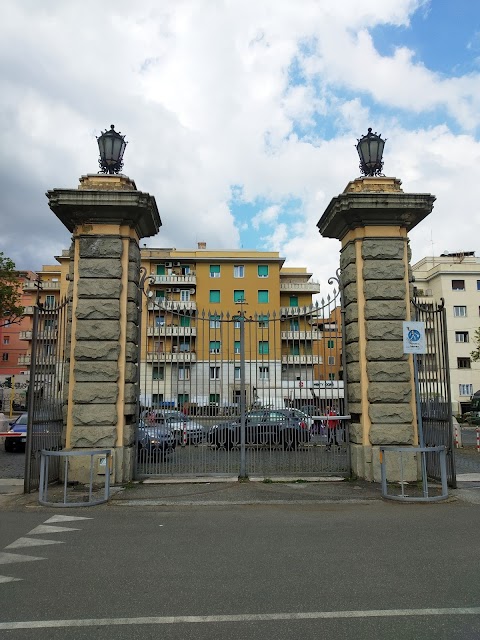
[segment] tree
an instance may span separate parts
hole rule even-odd
[[[473,362],[479,361],[480,359],[480,328],[475,329],[474,342],[476,346],[475,350],[470,353]]]
[[[15,265],[13,261],[0,252],[0,327],[13,323],[18,322],[23,315],[24,309],[20,304],[21,293],[19,287],[18,275],[15,269]]]

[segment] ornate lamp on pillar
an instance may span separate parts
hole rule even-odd
[[[114,461],[113,481],[122,482],[132,479],[138,392],[139,337],[138,285],[140,276],[140,239],[158,233],[161,222],[154,196],[137,190],[134,180],[120,174],[126,142],[112,127],[98,137],[102,173],[82,176],[77,189],[53,189],[47,193],[50,208],[73,235],[69,278],[72,303],[68,396],[65,435],[66,449],[112,448]],[[87,470],[79,466],[69,472],[69,479],[84,482]]]
[[[384,140],[370,129],[367,134],[358,140],[357,148],[363,176],[349,183],[343,193],[331,200],[317,225],[322,236],[339,239],[341,243],[340,265],[345,313],[345,354],[348,406],[352,419],[350,427],[350,444],[352,471],[356,476],[380,482],[379,446],[384,445],[414,445],[418,443],[416,422],[413,365],[403,351],[403,321],[410,319],[411,277],[409,265],[410,255],[407,233],[431,212],[435,197],[429,194],[403,193],[400,179],[382,176]],[[416,479],[416,465],[407,471]]]

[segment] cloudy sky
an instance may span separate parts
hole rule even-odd
[[[163,224],[158,236],[143,241],[149,246],[189,248],[204,240],[211,249],[251,248],[280,251],[290,265],[307,266],[322,283],[338,268],[339,241],[321,238],[315,225],[328,204],[359,172],[355,142],[369,127],[386,137],[384,173],[402,179],[404,191],[436,194],[435,211],[411,233],[414,261],[435,252],[479,249],[480,209],[480,4],[472,0],[383,0],[379,2],[315,0],[117,0],[111,4],[90,0],[3,0],[0,28],[0,207],[0,250],[15,261],[17,268],[34,270],[54,262],[53,256],[69,246],[69,234],[49,209],[44,192],[53,187],[75,188],[81,175],[98,171],[96,135],[113,123],[127,138],[124,172],[135,180],[138,188],[155,196]]]

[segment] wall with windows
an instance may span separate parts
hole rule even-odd
[[[460,252],[456,253],[446,253],[440,256],[424,258],[412,267],[417,293],[420,299],[427,301],[431,299],[439,302],[442,297],[445,302],[447,318],[447,330],[453,409],[455,413],[463,413],[469,409],[471,395],[480,389],[480,364],[472,362],[470,353],[475,349],[474,337],[475,331],[480,325],[480,258],[475,257],[474,252]]]

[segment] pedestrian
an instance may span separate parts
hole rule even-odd
[[[337,434],[338,418],[334,418],[331,416],[336,416],[337,414],[334,408],[330,407],[327,412],[327,442],[326,451],[331,451],[332,444],[338,447],[338,439]]]

